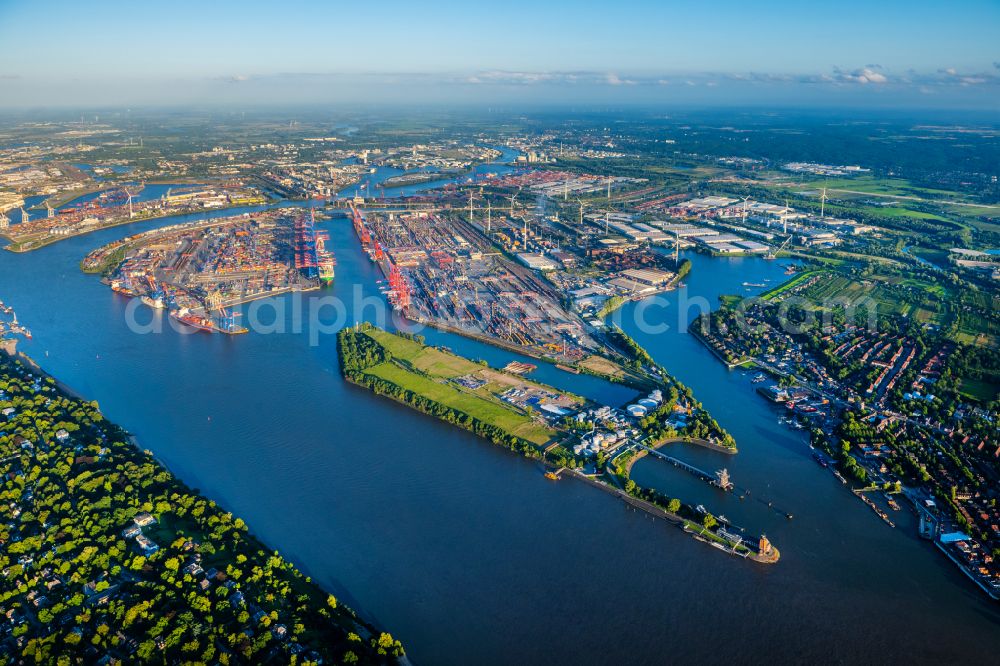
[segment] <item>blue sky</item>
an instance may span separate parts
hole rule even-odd
[[[997,108],[1000,103],[1000,2],[772,2],[569,2],[562,0],[487,2],[321,2],[316,0],[164,2],[120,1],[0,0],[0,106],[172,103],[337,102],[558,102],[683,102],[911,105]]]

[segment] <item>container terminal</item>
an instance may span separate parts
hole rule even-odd
[[[395,307],[411,319],[484,336],[531,349],[534,353],[573,362],[597,350],[597,344],[587,332],[583,321],[560,306],[558,291],[527,267],[518,265],[496,250],[478,230],[454,216],[434,213],[365,213],[354,207],[352,214],[354,227],[364,250],[381,269],[387,281],[383,291]]]
[[[278,211],[259,213],[172,226],[129,237],[93,251],[83,261],[83,269],[106,274],[104,280],[116,293],[139,298],[150,307],[167,310],[172,318],[195,329],[233,334],[245,333],[247,329],[236,324],[234,307],[257,299],[284,293],[316,289],[333,281],[335,260],[333,253],[326,249],[326,234],[316,229],[313,213]]]
[[[22,213],[22,222],[0,227],[0,235],[12,241],[6,249],[19,252],[29,251],[60,240],[123,224],[160,217],[238,206],[264,203],[267,199],[260,191],[236,181],[210,187],[186,186],[170,189],[160,198],[140,201],[135,198],[144,190],[143,184],[116,187],[102,191],[92,199],[63,207],[58,211],[49,206],[45,216],[29,220],[27,213]]]

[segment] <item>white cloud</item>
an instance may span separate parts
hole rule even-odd
[[[636,81],[629,79],[624,79],[620,77],[615,73],[610,72],[605,75],[605,80],[607,84],[615,86],[622,85],[635,85]]]
[[[551,71],[491,70],[468,72],[432,73],[402,72],[368,72],[284,73],[271,75],[237,74],[215,77],[213,81],[257,85],[274,79],[293,80],[324,80],[363,84],[388,84],[430,86],[441,85],[486,87],[493,86],[516,86],[521,87],[554,86],[588,88],[610,87],[651,88],[674,86],[730,90],[736,87],[781,87],[808,86],[812,88],[853,86],[875,90],[888,89],[917,92],[944,88],[975,87],[991,90],[1000,86],[1000,72],[993,68],[983,72],[962,72],[950,66],[931,72],[904,71],[896,73],[874,63],[854,69],[835,67],[829,72],[805,73],[745,72],[661,72],[625,73],[614,71]]]
[[[864,85],[871,84],[881,85],[889,82],[889,78],[874,67],[869,66],[848,72],[835,68],[834,72],[836,80],[847,83],[856,83]]]

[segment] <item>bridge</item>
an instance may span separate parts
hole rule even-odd
[[[665,460],[673,465],[694,475],[711,484],[726,490],[731,490],[733,486],[725,469],[721,470],[715,474],[707,472],[674,457],[641,443],[636,445],[650,454]]]

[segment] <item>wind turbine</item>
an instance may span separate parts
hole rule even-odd
[[[131,192],[130,192],[128,188],[123,186],[123,190],[127,196],[127,200],[129,211],[129,217],[131,220],[134,216],[133,208],[132,204],[133,200],[133,196]]]
[[[825,220],[825,203],[827,199],[827,187],[823,187],[821,193],[821,220]]]
[[[513,217],[514,209],[516,204],[516,200],[521,190],[520,191],[520,187],[517,192],[510,197],[510,210],[509,215]]]
[[[470,189],[469,194],[469,219],[470,223],[475,221],[474,220],[473,197],[473,193]]]
[[[579,225],[582,229],[583,224],[584,214],[584,202],[578,198],[579,210]]]
[[[748,197],[743,198],[742,219],[742,223],[745,228],[746,225],[748,210],[748,201],[751,199]]]
[[[487,215],[486,234],[488,238],[491,232],[491,202],[487,197]]]

